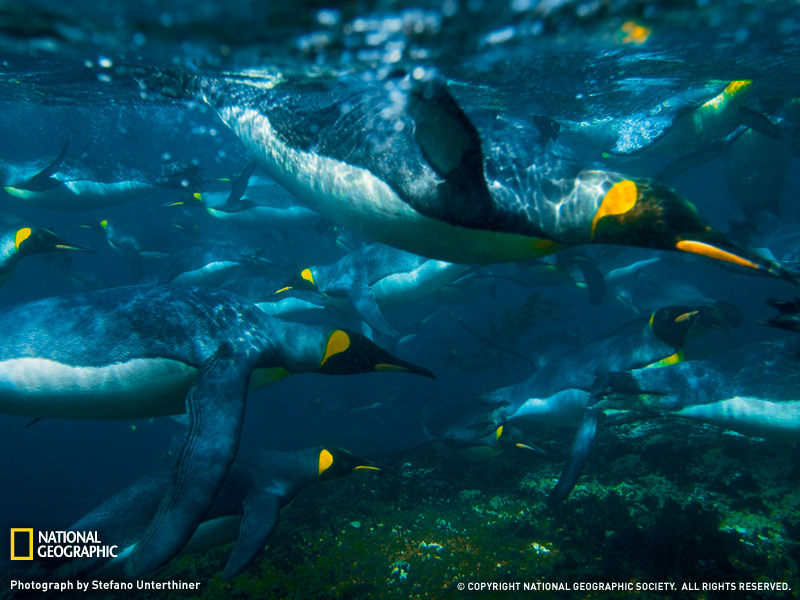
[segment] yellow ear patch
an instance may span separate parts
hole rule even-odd
[[[104,229],[106,229],[108,225],[108,221],[107,220],[104,220],[100,221],[100,226]]]
[[[624,23],[620,28],[621,32],[625,34],[621,39],[621,43],[625,44],[634,43],[640,44],[645,42],[650,36],[652,32],[652,29],[645,26],[641,25],[634,21],[631,20]]]
[[[323,358],[319,366],[321,366],[332,356],[346,351],[350,345],[350,338],[343,330],[336,330],[329,336]]]
[[[610,215],[622,214],[628,212],[636,203],[638,195],[638,190],[636,184],[630,180],[624,180],[615,184],[605,195],[592,221],[591,236],[593,239],[598,222],[604,217]]]
[[[17,231],[15,238],[15,246],[18,251],[20,244],[26,240],[32,233],[32,229],[27,227],[21,229]]]
[[[310,282],[313,285],[315,285],[312,272],[311,273],[310,269],[306,268],[301,273],[301,277],[306,280]]]
[[[318,467],[318,476],[320,476],[332,465],[334,460],[332,455],[327,449],[323,449],[319,454]]]
[[[496,431],[496,439],[499,439],[501,436],[503,432],[503,427],[502,425],[498,427]]]
[[[711,245],[700,242],[680,240],[676,244],[676,248],[679,250],[709,257],[714,259],[721,260],[742,266],[755,269],[760,269],[761,267],[755,263],[729,252],[723,250]]]
[[[199,192],[195,192],[194,194],[193,192],[193,197],[197,200],[202,202],[202,194]]]

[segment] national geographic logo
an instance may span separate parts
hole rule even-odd
[[[10,528],[11,535],[10,544],[10,560],[33,560],[34,547],[33,538],[33,528]]]
[[[90,558],[101,557],[116,558],[117,545],[103,545],[96,531],[38,531],[38,545],[34,545],[34,528],[10,528],[10,560],[34,560],[34,555],[38,558]]]

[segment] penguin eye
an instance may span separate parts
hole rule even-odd
[[[350,345],[350,338],[347,333],[341,330],[335,330],[328,338],[324,355],[320,364],[320,366],[324,365],[327,360],[332,356],[346,351]]]
[[[330,468],[334,460],[333,456],[327,449],[323,449],[319,454],[318,465],[318,476],[320,476],[326,471]]]
[[[15,245],[18,251],[22,242],[23,242],[31,236],[32,232],[31,228],[26,227],[21,229],[17,231],[15,238]]]

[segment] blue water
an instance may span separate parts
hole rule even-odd
[[[670,181],[721,232],[744,219],[755,225],[750,244],[770,247],[775,257],[794,267],[798,238],[798,119],[785,108],[800,95],[800,10],[796,2],[703,2],[477,0],[437,2],[353,2],[338,8],[321,3],[185,2],[1,1],[0,6],[0,161],[15,164],[52,158],[69,141],[65,165],[105,182],[141,174],[155,177],[169,164],[197,165],[205,181],[234,177],[248,161],[245,149],[210,109],[195,100],[167,97],[145,82],[160,71],[256,79],[256,71],[290,72],[297,78],[357,73],[366,80],[420,67],[436,69],[463,104],[559,124],[558,150],[591,166],[651,177],[681,155],[614,154],[608,140],[569,135],[585,123],[631,124],[612,140],[638,150],[666,131],[679,110],[649,122],[642,113],[693,94],[709,99],[734,80],[753,81],[747,107],[782,127],[784,138],[741,159],[743,167],[731,168],[733,146],[689,167]],[[638,315],[613,295],[640,284],[628,282],[595,306],[569,276],[555,285],[527,284],[525,266],[484,267],[471,285],[384,313],[401,334],[417,336],[395,352],[436,372],[436,382],[376,374],[345,378],[299,375],[249,397],[243,439],[246,444],[284,449],[332,443],[369,456],[391,454],[394,460],[426,440],[418,424],[426,410],[458,416],[480,394],[527,378],[532,365],[485,343],[461,326],[456,317],[535,361],[559,342],[600,339]],[[329,225],[266,233],[220,225],[194,209],[161,206],[181,199],[181,192],[167,189],[108,210],[64,211],[27,207],[7,194],[0,196],[0,211],[53,230],[67,240],[97,249],[95,254],[26,257],[0,291],[0,307],[70,292],[137,283],[124,257],[82,224],[104,219],[135,232],[144,248],[170,255],[202,243],[234,242],[259,248],[273,263],[259,284],[231,282],[228,289],[254,297],[310,265],[327,264],[346,253],[335,241],[348,233]],[[0,420],[0,528],[27,526],[62,529],[149,468],[179,429],[167,419],[110,422],[47,420],[24,429],[29,418],[2,416]],[[734,345],[785,336],[756,322],[771,315],[763,299],[792,296],[796,289],[785,282],[730,271],[704,260],[647,250],[594,247],[586,251],[603,272],[656,256],[662,259],[645,291],[669,304],[681,301],[682,288],[739,307],[745,324],[693,341],[698,358]],[[512,321],[512,317],[533,294],[540,295],[532,321]],[[747,200],[734,193],[750,164],[757,182]],[[356,319],[338,314],[326,320],[359,326]],[[780,218],[763,211],[778,204]]]

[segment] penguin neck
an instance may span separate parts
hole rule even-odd
[[[292,373],[316,371],[320,367],[326,345],[327,337],[330,332],[328,328],[318,327],[284,321],[277,320],[273,329],[276,345],[277,353],[280,358],[280,364]]]
[[[681,348],[668,343],[657,336],[652,329],[650,323],[642,330],[640,349],[639,363],[643,366],[663,366],[655,363],[661,363],[674,355],[680,354]]]

